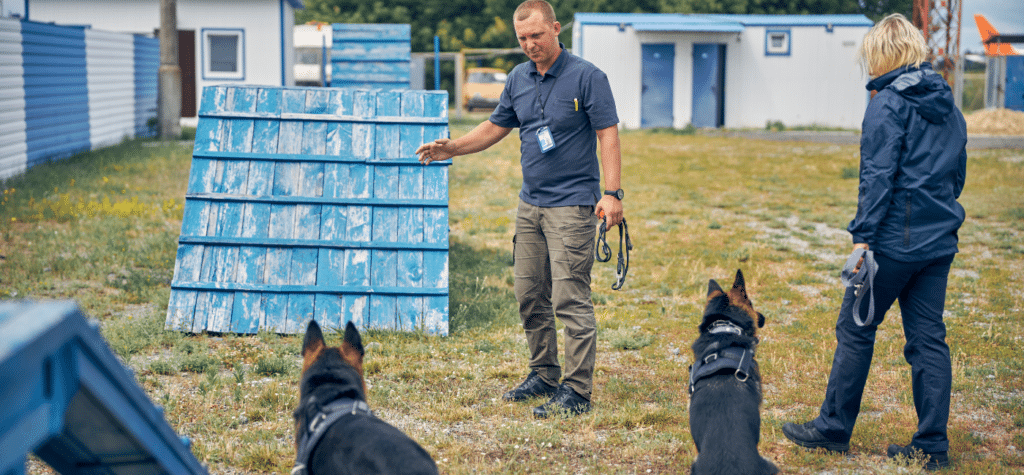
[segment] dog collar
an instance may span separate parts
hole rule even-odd
[[[732,322],[727,320],[717,320],[709,326],[708,333],[712,334],[723,333],[729,333],[738,335],[742,335],[743,331],[741,328]]]
[[[361,414],[372,416],[372,411],[365,401],[343,398],[322,406],[315,416],[310,420],[299,441],[295,464],[291,471],[291,475],[304,475],[308,474],[307,464],[314,448],[332,424],[343,416]],[[311,398],[305,405],[316,404],[315,398]]]

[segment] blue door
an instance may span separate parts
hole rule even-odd
[[[642,44],[642,80],[641,103],[641,127],[645,128],[660,127],[673,127],[673,79],[674,57],[674,44]]]
[[[1004,107],[1011,110],[1024,111],[1024,56],[1006,56],[1006,91]]]
[[[719,127],[724,125],[724,86],[725,44],[693,44],[693,95],[691,124],[696,127]]]

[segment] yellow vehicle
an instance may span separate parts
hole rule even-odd
[[[468,111],[472,111],[476,108],[494,108],[498,103],[507,78],[506,72],[497,68],[469,68],[466,72],[466,79],[463,85],[463,103]]]

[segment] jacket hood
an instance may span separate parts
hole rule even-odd
[[[932,69],[930,63],[925,62],[918,68],[908,66],[897,69],[871,80],[865,87],[869,90],[875,90],[880,92],[884,89],[892,90],[908,101],[918,114],[931,123],[938,124],[944,123],[947,116],[955,107],[951,89],[944,79]]]

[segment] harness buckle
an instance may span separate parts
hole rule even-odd
[[[734,375],[738,381],[743,382],[747,381],[749,377],[749,374],[740,370],[741,369],[737,369]],[[741,379],[740,376],[741,373],[743,376]]]

